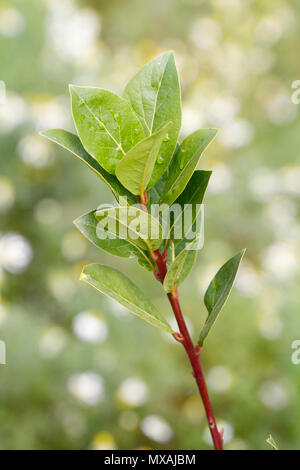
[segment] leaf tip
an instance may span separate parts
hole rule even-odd
[[[74,224],[76,228],[78,228],[79,224],[78,222],[80,217],[79,217],[75,219],[74,219],[72,223]]]
[[[86,268],[84,268],[80,275],[79,280],[81,281],[85,281],[87,282],[90,278],[90,276],[84,272],[84,269]]]
[[[82,88],[78,86],[73,84],[69,84],[69,91],[71,96],[80,88]]]

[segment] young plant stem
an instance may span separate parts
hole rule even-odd
[[[205,410],[209,427],[214,444],[215,450],[223,450],[223,441],[222,436],[217,427],[215,418],[208,392],[200,360],[201,349],[198,345],[194,347],[180,307],[177,287],[173,292],[168,294],[168,297],[171,305],[179,328],[180,334],[176,333],[174,334],[174,338],[182,344],[187,354],[193,371],[193,375],[196,381],[200,394]],[[156,258],[156,263],[158,268],[160,281],[162,284],[167,271],[166,260],[166,256],[162,255],[157,249],[154,253]]]
[[[179,302],[178,291],[175,286],[175,290],[167,295],[174,313],[179,329],[180,333],[174,333],[174,338],[183,345],[189,359],[193,371],[193,375],[196,381],[205,410],[209,427],[211,434],[215,450],[223,450],[223,441],[222,434],[218,430],[214,414],[208,393],[205,379],[201,365],[200,358],[201,349],[198,345],[194,346],[192,341],[181,310]],[[154,272],[155,277],[163,284],[163,282],[167,272],[167,250],[162,255],[158,249],[150,254],[154,262],[156,263],[158,270]],[[139,201],[142,206],[143,210],[147,211],[147,193],[145,192],[142,197],[139,198]]]

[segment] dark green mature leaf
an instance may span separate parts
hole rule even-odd
[[[184,190],[180,195],[175,201],[174,204],[180,204],[183,208],[185,204],[202,204],[207,187],[212,173],[212,171],[196,170],[187,184]]]
[[[149,300],[144,295],[136,285],[124,275],[120,272],[110,267],[98,264],[91,264],[84,267],[81,275],[81,279],[97,289],[102,293],[115,300],[132,312],[147,322],[154,326],[172,334],[172,329]]]
[[[159,204],[159,202],[163,193],[164,188],[167,180],[168,175],[166,171],[159,180],[148,192],[148,200],[150,205],[153,204]]]
[[[192,217],[188,216],[188,220],[186,223],[186,230],[183,234],[181,239],[179,239],[177,233],[179,227],[175,227],[174,232],[171,236],[174,239],[175,251],[177,257],[181,251],[185,249],[185,248],[190,242],[192,240],[197,236],[201,241],[202,247],[204,244],[204,205],[197,205],[195,211],[192,211]],[[185,209],[184,217],[187,217]]]
[[[199,250],[203,246],[201,240],[202,234],[199,234],[193,241],[186,246],[174,260],[169,268],[164,280],[163,286],[165,291],[169,293],[173,291],[176,285],[181,284],[186,278],[190,272],[196,259],[197,254]]]
[[[140,264],[149,270],[153,271],[155,267],[149,255],[137,245],[135,240],[129,239],[127,240],[114,237],[115,233],[111,233],[111,238],[100,238],[97,234],[97,229],[99,222],[96,217],[96,210],[94,210],[77,218],[74,222],[75,225],[82,234],[97,247],[104,250],[113,255],[121,257],[131,257],[134,255],[138,260]]]
[[[100,88],[90,87],[80,87],[71,85],[70,90],[72,102],[72,111],[74,120],[79,137],[86,151],[99,162],[102,167],[109,173],[114,174],[117,165],[123,157],[134,145],[145,137],[142,126],[138,118],[126,100],[111,92]]]
[[[202,346],[204,341],[226,301],[230,293],[242,258],[246,250],[244,249],[226,262],[220,269],[209,285],[204,297],[204,302],[208,312],[208,316],[199,338],[198,344]]]
[[[162,175],[168,166],[176,145],[181,125],[181,105],[180,88],[173,52],[166,52],[145,65],[130,81],[125,89],[124,96],[129,102],[141,121],[146,135],[151,135],[157,131],[169,121],[174,123],[161,147],[154,169],[151,179],[151,187],[155,184]]]
[[[145,190],[150,186],[149,183],[160,147],[166,134],[172,125],[172,123],[168,123],[159,131],[146,138],[139,142],[131,149],[129,151],[119,163],[116,169],[116,175],[119,181],[132,193],[136,195],[143,195]]]
[[[202,204],[206,189],[212,172],[208,171],[198,170],[193,175],[182,194],[176,200],[171,207],[174,211],[174,216],[172,224],[170,226],[170,230],[167,238],[170,238],[176,240],[176,233],[180,232],[180,237],[177,237],[177,242],[182,239],[183,236],[187,235],[192,228],[201,210],[200,205]],[[182,232],[184,228],[185,233]]]
[[[42,135],[62,147],[68,150],[81,160],[84,163],[107,184],[117,199],[118,201],[120,196],[124,196],[128,198],[128,202],[133,204],[137,202],[132,195],[118,180],[114,175],[112,175],[103,169],[97,161],[86,152],[79,138],[70,132],[60,129],[53,129],[51,130],[46,130],[39,133]]]
[[[162,228],[158,220],[142,210],[133,206],[128,207],[118,207],[106,209],[103,209],[96,211],[96,217],[100,223],[98,227],[97,237],[106,237],[109,233],[113,233],[119,238],[134,241],[135,244],[143,250],[155,250],[160,247],[162,239]],[[103,228],[102,235],[101,232],[101,224]]]
[[[191,177],[196,167],[200,157],[203,152],[216,135],[217,131],[216,129],[201,129],[186,137],[179,147],[174,157],[168,170],[168,178],[160,202],[171,205],[181,193],[182,193]]]

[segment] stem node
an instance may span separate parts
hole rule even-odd
[[[173,333],[173,336],[175,340],[181,343],[184,343],[184,338],[182,334],[178,332],[174,332],[176,333]]]

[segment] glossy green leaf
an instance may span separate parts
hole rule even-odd
[[[160,147],[168,131],[172,125],[172,123],[168,123],[159,131],[146,138],[139,142],[131,149],[129,151],[119,163],[116,169],[116,175],[119,181],[132,193],[136,195],[143,195],[145,190],[150,187],[149,183]]]
[[[166,185],[166,183],[168,179],[168,168],[163,174],[160,179],[156,182],[154,186],[149,189],[148,194],[148,198],[149,204],[159,204],[161,197],[164,192],[164,189]],[[173,156],[176,154],[177,150],[180,147],[177,143]]]
[[[74,222],[75,225],[82,234],[97,247],[113,255],[125,258],[135,256],[141,265],[148,269],[153,271],[155,267],[149,255],[137,245],[135,240],[129,239],[128,240],[117,238],[111,234],[112,236],[104,239],[99,237],[97,233],[97,229],[99,222],[96,216],[96,210],[94,210],[77,218]]]
[[[183,239],[183,237],[189,233],[193,226],[201,210],[200,205],[202,204],[206,189],[212,172],[210,171],[197,170],[193,175],[182,194],[176,200],[171,207],[174,211],[174,215],[168,236],[166,238],[174,239],[178,242]],[[180,236],[175,237],[178,232],[180,232]]]
[[[181,284],[186,278],[190,272],[193,266],[196,259],[197,253],[202,246],[201,240],[202,234],[199,234],[193,241],[186,245],[186,246],[174,260],[170,266],[164,280],[163,286],[165,291],[168,293],[173,291],[176,285]]]
[[[177,142],[181,125],[181,103],[180,88],[173,52],[166,52],[145,65],[130,81],[126,87],[124,97],[128,100],[143,126],[146,136],[150,135],[156,132],[164,125],[168,122],[172,122],[173,125],[161,147],[153,172],[151,179],[151,187],[157,182],[167,168],[169,164]]]
[[[124,196],[128,198],[128,203],[135,204],[136,200],[132,195],[118,180],[114,175],[112,175],[103,169],[97,161],[87,153],[78,137],[70,132],[60,129],[54,129],[50,130],[47,130],[40,132],[41,135],[65,149],[70,151],[84,163],[107,184],[117,199],[118,201],[120,196]]]
[[[142,210],[133,206],[128,207],[116,207],[107,209],[103,209],[96,211],[96,217],[100,223],[98,230],[97,235],[105,237],[109,233],[113,233],[119,238],[132,241],[140,248],[143,250],[155,250],[160,247],[162,239],[162,228],[158,220]],[[100,231],[101,225],[103,226],[103,236]]]
[[[202,204],[207,187],[212,173],[212,171],[196,170],[187,184],[184,190],[180,195],[175,201],[174,204],[180,204],[183,208],[185,204]]]
[[[216,129],[200,129],[187,137],[179,147],[172,161],[168,170],[168,178],[164,189],[164,193],[161,198],[161,203],[166,203],[170,205],[175,201],[178,196],[182,193],[190,179],[198,163],[200,157],[203,152],[216,135],[217,131]]]
[[[165,331],[172,334],[172,329],[149,300],[144,295],[140,290],[133,282],[120,272],[110,267],[98,264],[91,264],[84,267],[81,275],[81,279],[97,289],[99,291],[109,297],[117,301],[133,313],[152,325]]]
[[[217,318],[229,295],[233,285],[241,260],[246,250],[242,250],[223,265],[211,282],[204,296],[204,302],[208,312],[208,316],[200,335],[198,344],[202,346],[205,339]]]
[[[201,241],[201,249],[204,244],[204,205],[197,205],[194,212],[192,210],[192,217],[189,213],[187,217],[187,214],[185,213],[190,211],[185,209],[183,217],[187,219],[186,224],[186,231],[182,235],[181,239],[178,238],[178,229],[179,228],[175,227],[174,232],[171,236],[171,239],[173,239],[175,246],[175,253],[177,257],[181,251],[185,249],[188,244],[196,237]]]
[[[111,92],[100,88],[90,87],[82,87],[71,85],[70,89],[72,104],[72,112],[78,135],[86,151],[99,162],[102,167],[109,173],[114,174],[117,165],[124,156],[134,145],[145,137],[142,126],[138,118],[126,100]]]

